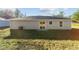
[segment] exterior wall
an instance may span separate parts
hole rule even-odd
[[[25,21],[21,20],[23,21],[11,21],[10,24],[10,28],[13,29],[17,29],[21,26],[23,26],[23,29],[38,29],[38,22],[30,21]]]
[[[40,26],[45,26],[45,29],[71,29],[71,20],[69,19],[70,20],[66,19],[62,20],[64,19],[59,19],[51,20],[52,19],[47,20],[42,20],[44,19],[40,20],[39,22],[39,19],[38,21],[36,20],[16,20],[10,21],[10,28],[13,29],[17,29],[21,26],[23,26],[24,29],[40,29]],[[63,26],[61,27],[60,28],[60,23],[58,22],[62,21],[63,22]],[[45,24],[42,25],[41,23],[40,25],[40,21],[45,21]],[[52,24],[50,26],[49,21],[52,21]]]
[[[46,21],[46,29],[71,29],[71,20],[62,20],[58,19],[60,20],[52,20]],[[60,27],[60,21],[62,21],[62,25],[64,26]],[[49,21],[52,21],[52,24],[50,26]]]

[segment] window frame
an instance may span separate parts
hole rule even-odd
[[[49,21],[49,24],[52,25],[52,21]]]
[[[45,26],[40,26],[41,31],[42,30],[45,29]]]
[[[40,24],[45,24],[45,21],[40,21]]]
[[[63,21],[60,21],[59,24],[60,27],[63,27]]]
[[[19,30],[23,30],[24,29],[23,26],[19,26],[18,28]]]

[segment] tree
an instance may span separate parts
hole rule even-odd
[[[57,14],[57,17],[64,17],[64,11],[59,11],[59,14]]]
[[[9,19],[14,17],[14,12],[12,10],[8,9],[3,9],[1,10],[0,11],[0,17],[4,18]]]
[[[15,17],[19,17],[20,12],[17,8],[15,12]]]
[[[8,19],[18,17],[23,17],[24,16],[20,11],[19,9],[11,10],[13,9],[1,9],[0,12],[0,17]]]
[[[17,9],[15,11],[15,17],[23,17],[24,15],[19,11],[21,10]]]
[[[59,13],[60,17],[64,17],[64,12],[63,11],[59,11],[61,12]]]
[[[60,12],[56,15],[52,15],[55,17],[62,17],[60,18],[64,17],[64,11],[57,11]]]
[[[73,21],[79,21],[79,10],[75,12],[71,17]]]

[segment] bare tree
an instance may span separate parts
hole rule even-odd
[[[23,17],[24,15],[19,11],[21,10],[17,9],[15,11],[15,17]]]

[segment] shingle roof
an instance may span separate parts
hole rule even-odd
[[[42,20],[54,19],[52,20],[57,19],[71,19],[66,17],[61,17],[49,16],[29,16],[22,18],[16,18],[11,20],[37,20],[44,19]]]
[[[70,19],[66,17],[61,17],[53,16],[29,16],[25,18],[27,18],[38,19]]]

